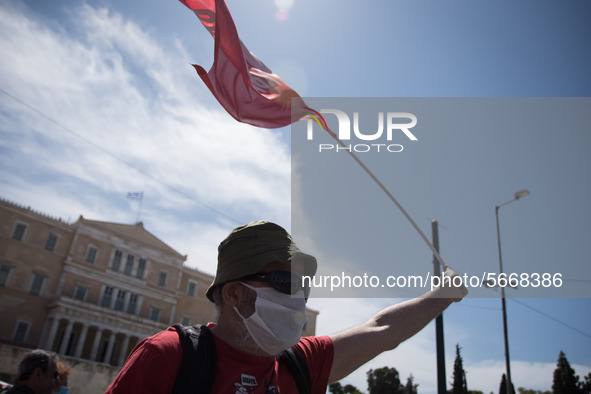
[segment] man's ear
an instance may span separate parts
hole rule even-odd
[[[244,287],[238,281],[233,281],[223,284],[221,290],[221,295],[223,300],[223,304],[232,307],[239,305],[240,301],[243,297]]]
[[[37,378],[38,380],[41,377],[44,372],[43,372],[42,368],[38,367],[36,367],[32,375],[32,376]]]

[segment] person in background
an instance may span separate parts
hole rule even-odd
[[[33,350],[26,354],[19,364],[16,378],[15,385],[6,392],[6,394],[52,394],[54,391],[59,378],[59,374],[57,366],[58,360],[57,356],[43,350]]]
[[[68,378],[72,368],[67,367],[63,362],[59,361],[57,365],[59,375],[59,379],[54,388],[54,392],[58,394],[67,394],[69,391],[68,382]]]

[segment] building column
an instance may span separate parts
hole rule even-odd
[[[176,307],[176,303],[174,304],[172,304],[171,309],[169,320],[169,325],[173,325],[175,322],[174,318],[175,320]]]
[[[60,348],[57,352],[59,354],[65,354],[69,343],[69,341],[73,326],[73,321],[69,320],[68,321],[67,326],[65,331],[64,334]]]
[[[99,327],[97,327],[97,331],[96,331],[91,351],[90,356],[90,360],[92,361],[96,361],[98,353],[98,349],[100,344],[100,340],[102,336],[103,329]]]
[[[52,347],[55,340],[60,319],[58,317],[54,317],[50,328],[49,333],[42,347],[43,349],[51,351]]]
[[[40,349],[44,349],[47,341],[48,332],[50,328],[51,323],[54,320],[50,318],[45,320],[43,326],[41,334],[39,341],[37,345]]]
[[[76,358],[80,358],[82,354],[83,349],[86,338],[88,327],[89,326],[84,324],[82,328],[82,330],[79,336],[79,337],[76,349],[74,356]]]
[[[116,366],[120,366],[124,364],[127,354],[127,350],[129,343],[130,338],[129,335],[125,334],[120,352],[119,358]]]
[[[62,295],[62,292],[66,277],[66,273],[67,272],[63,271],[60,277],[60,280],[58,284],[58,288],[56,290],[55,297],[58,298]]]
[[[109,339],[107,350],[105,357],[103,360],[104,363],[110,364],[110,362],[112,355],[115,343],[115,332],[111,332]]]

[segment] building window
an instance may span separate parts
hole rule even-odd
[[[88,290],[87,288],[80,286],[76,286],[74,290],[73,298],[77,300],[84,301],[86,300],[86,298]]]
[[[161,271],[159,274],[158,281],[158,285],[163,287],[166,286],[167,276],[167,272]]]
[[[135,256],[131,255],[127,255],[127,257],[124,269],[124,274],[129,275],[131,275],[134,261]]]
[[[157,308],[152,307],[150,308],[149,319],[158,322],[160,321],[160,316],[161,310]]]
[[[55,249],[57,243],[58,237],[56,234],[50,233],[49,232],[45,245],[44,249],[53,252]]]
[[[122,256],[122,251],[118,250],[116,250],[113,257],[111,265],[111,269],[114,271],[119,271],[120,267],[121,260]]]
[[[0,286],[5,286],[8,282],[9,275],[11,271],[11,268],[6,266],[1,266],[0,269]]]
[[[123,311],[124,307],[126,292],[121,290],[118,290],[117,296],[115,302],[114,310],[119,311]]]
[[[42,288],[46,278],[43,276],[34,273],[31,283],[29,291],[30,294],[36,295],[40,295]]]
[[[98,251],[98,249],[97,248],[93,246],[89,246],[85,260],[85,261],[89,263],[94,264]]]
[[[128,305],[127,309],[127,313],[135,315],[136,313],[138,301],[138,295],[134,294],[130,294],[129,302]]]
[[[111,307],[112,300],[113,288],[108,286],[105,286],[101,302],[100,306],[104,307],[109,308]]]
[[[13,240],[22,241],[27,228],[27,225],[23,223],[17,223],[14,229],[11,237]]]
[[[143,279],[145,271],[146,265],[146,260],[140,257],[136,274],[136,278]]]
[[[181,324],[187,326],[185,325],[190,325],[190,318],[183,316],[181,319]]]
[[[13,340],[19,342],[25,342],[29,331],[30,326],[30,322],[17,321],[17,322],[14,333],[13,334]]]
[[[189,281],[187,288],[187,295],[193,297],[195,296],[196,284],[195,282]]]

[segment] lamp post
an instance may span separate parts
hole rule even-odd
[[[514,394],[512,387],[512,383],[510,371],[510,362],[508,340],[507,315],[506,310],[506,303],[504,286],[501,287],[502,303],[503,329],[504,333],[504,343],[506,367],[506,388],[508,394]],[[499,260],[500,274],[503,274],[503,272],[500,232],[499,219],[499,208],[529,195],[529,191],[524,189],[519,191],[514,194],[514,198],[495,207],[498,245]]]

